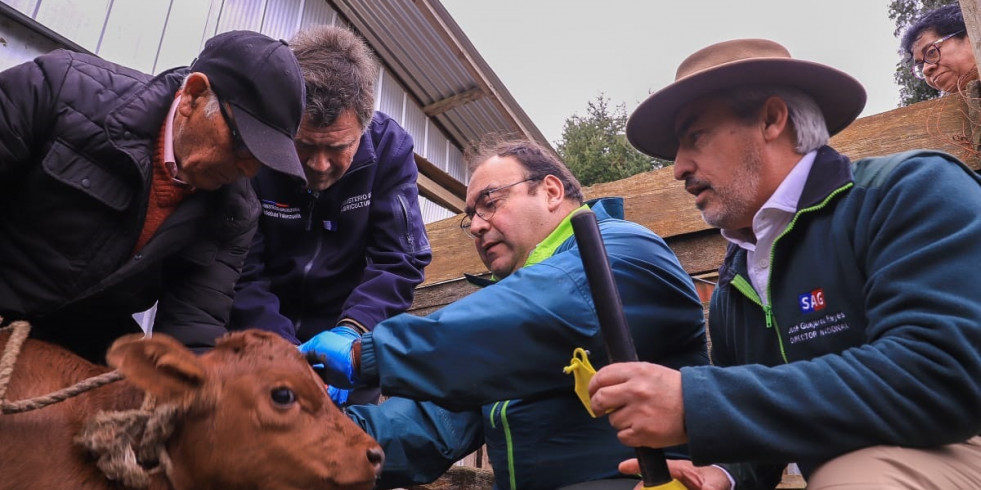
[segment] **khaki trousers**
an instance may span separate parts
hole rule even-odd
[[[964,442],[930,449],[919,449],[890,446],[878,446],[861,449],[835,458],[822,465],[807,478],[807,490],[895,489],[976,490],[981,489],[981,436],[976,436]]]

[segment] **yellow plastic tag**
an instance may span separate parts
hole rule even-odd
[[[567,374],[572,373],[575,379],[575,391],[577,395],[590,415],[594,418],[597,418],[590,406],[590,399],[588,389],[588,385],[592,377],[596,371],[591,364],[588,358],[588,351],[582,348],[576,348],[569,365],[563,368],[563,372]]]
[[[569,365],[563,368],[563,372],[567,374],[572,373],[575,379],[575,391],[588,413],[594,418],[597,418],[591,408],[588,385],[596,370],[591,364],[588,358],[588,351],[582,348],[576,348]],[[686,486],[676,479],[672,479],[670,482],[654,486],[644,486],[643,490],[686,490]]]

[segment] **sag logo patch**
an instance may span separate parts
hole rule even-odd
[[[812,312],[822,310],[826,307],[823,289],[819,288],[810,292],[799,295],[799,303],[801,312],[804,313]]]

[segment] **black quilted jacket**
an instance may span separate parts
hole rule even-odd
[[[169,107],[187,70],[181,67],[154,77],[83,54],[56,51],[0,73],[0,314],[6,322],[25,318],[34,324],[35,336],[63,343],[87,357],[99,359],[110,341],[123,332],[139,330],[131,315],[159,302],[154,331],[172,334],[189,346],[207,348],[225,329],[234,287],[257,222],[259,205],[245,178],[214,192],[199,191],[185,199],[144,248],[133,251],[145,219],[154,147]]]

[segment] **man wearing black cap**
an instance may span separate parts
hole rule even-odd
[[[172,69],[154,77],[91,56],[59,50],[0,73],[0,122],[0,314],[5,322],[24,319],[33,325],[32,336],[57,342],[92,360],[101,360],[109,343],[119,335],[140,329],[131,316],[159,301],[153,330],[173,335],[191,347],[206,348],[225,331],[233,290],[258,219],[258,204],[247,180],[264,165],[303,181],[304,174],[292,144],[303,110],[304,88],[298,64],[286,44],[254,32],[234,31],[212,37],[191,67]]]
[[[786,49],[770,40],[746,39],[715,44],[694,53],[680,65],[675,82],[650,96],[628,119],[627,135],[632,144],[649,155],[675,160],[674,170],[706,220],[730,242],[709,312],[712,365],[673,369],[646,363],[613,364],[600,370],[590,384],[592,410],[607,413],[622,442],[629,445],[659,447],[688,442],[694,464],[723,463],[739,488],[773,488],[786,462],[797,461],[811,490],[829,488],[981,488],[981,303],[977,299],[977,279],[981,274],[981,219],[981,179],[953,157],[934,151],[916,151],[853,162],[827,145],[829,136],[843,129],[863,110],[865,90],[850,76],[831,67],[791,58]],[[730,483],[719,467],[694,468],[681,462],[673,466],[699,476],[685,481],[692,488],[730,488]],[[621,466],[624,471],[637,470],[633,461]]]

